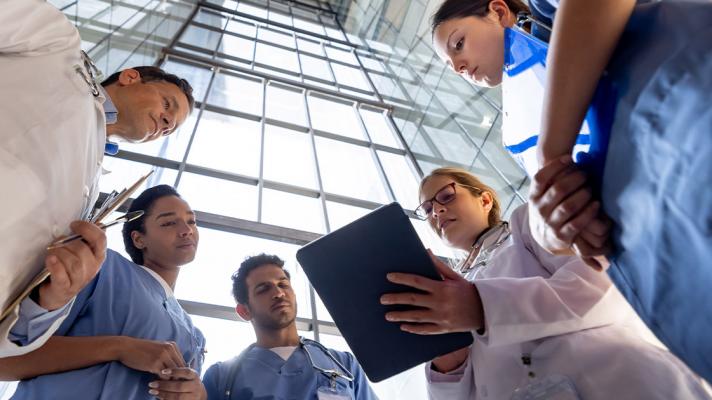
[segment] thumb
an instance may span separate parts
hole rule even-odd
[[[426,249],[429,255],[439,274],[445,279],[453,280],[456,279],[463,279],[458,273],[453,270],[436,256],[434,254],[430,249]]]

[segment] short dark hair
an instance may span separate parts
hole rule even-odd
[[[149,66],[139,66],[130,68],[139,72],[143,83],[163,81],[176,85],[185,95],[188,101],[190,110],[189,111],[193,109],[195,101],[193,95],[193,89],[188,81],[173,74],[168,73],[159,67]],[[117,82],[122,71],[122,70],[116,72],[104,80],[101,84],[104,87]]]
[[[261,253],[261,254],[248,257],[241,263],[239,268],[231,277],[233,283],[232,288],[232,293],[235,299],[238,304],[248,304],[249,294],[246,281],[249,273],[255,269],[265,265],[276,265],[283,269],[288,279],[292,279],[289,273],[284,267],[284,261],[276,255]]]
[[[445,0],[432,17],[431,22],[431,33],[434,33],[437,28],[443,23],[452,19],[468,17],[471,16],[482,17],[487,16],[489,5],[493,0]],[[509,9],[516,15],[522,12],[529,13],[529,7],[521,0],[504,0]]]
[[[143,251],[135,246],[131,235],[133,231],[138,231],[142,233],[146,233],[145,226],[145,218],[150,212],[152,207],[157,200],[164,197],[173,196],[181,198],[177,191],[172,187],[164,184],[153,187],[145,190],[131,203],[128,212],[143,210],[144,214],[140,217],[123,225],[122,233],[125,249],[131,258],[133,262],[142,266],[144,262]]]

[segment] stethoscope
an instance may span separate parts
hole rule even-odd
[[[336,389],[336,381],[338,377],[352,383],[354,379],[353,374],[346,368],[336,358],[325,346],[318,342],[304,337],[299,337],[299,347],[303,349],[313,369],[324,375],[328,378],[332,389]],[[255,344],[252,344],[239,355],[234,361],[229,370],[226,383],[226,388],[224,392],[225,398],[229,400],[231,395],[238,366],[247,353],[255,347]],[[322,368],[316,364],[307,346],[313,346],[317,348],[328,357],[335,364],[338,369],[332,369]]]
[[[497,224],[489,228],[479,235],[475,242],[474,242],[468,255],[460,264],[457,268],[461,275],[465,275],[477,267],[480,270],[487,264],[493,252],[503,244],[511,235],[511,231],[506,221],[502,221]]]
[[[80,53],[83,65],[74,65],[75,72],[82,77],[82,78],[89,87],[91,92],[94,97],[98,97],[101,93],[98,82],[103,78],[103,74],[93,61],[82,49]],[[119,147],[117,143],[106,141],[104,152],[107,155],[115,155],[119,152]]]

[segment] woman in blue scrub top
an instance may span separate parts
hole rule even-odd
[[[709,160],[712,156],[712,136],[708,135],[712,122],[712,46],[708,45],[712,32],[712,2],[695,0],[650,2],[629,0],[530,0],[531,14],[545,25],[553,25],[547,65],[546,95],[542,100],[541,125],[537,151],[540,170],[532,172],[533,182],[530,198],[530,222],[535,239],[551,252],[571,252],[571,248],[590,265],[605,268],[610,260],[609,275],[647,325],[679,357],[708,380],[712,378],[712,342],[707,338],[712,327],[712,314],[707,311],[712,303],[712,269],[705,266],[712,255],[712,175]],[[514,25],[517,13],[529,11],[523,3],[513,0],[448,0],[433,18],[435,49],[443,60],[480,85],[495,86],[502,80],[504,28]],[[613,83],[613,116],[607,150],[598,161],[603,167],[590,180],[569,158],[581,123],[603,70]],[[535,24],[532,34],[548,42],[548,32]],[[617,227],[611,231],[600,210],[608,214]],[[615,251],[610,253],[609,230]],[[591,193],[600,192],[600,204]]]
[[[145,190],[132,204],[130,210],[145,210],[144,216],[125,225],[123,231],[125,246],[133,262],[108,249],[106,260],[96,277],[76,298],[70,314],[55,335],[42,348],[23,356],[4,359],[0,371],[3,379],[22,379],[12,399],[136,399],[169,398],[204,399],[206,395],[199,378],[206,340],[174,297],[173,290],[181,267],[194,259],[199,237],[194,212],[171,186],[163,185]]]

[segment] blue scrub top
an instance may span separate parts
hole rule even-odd
[[[229,399],[236,400],[268,400],[317,400],[317,388],[329,385],[330,381],[326,376],[313,368],[303,349],[299,346],[286,361],[269,349],[254,346],[243,355],[237,370]],[[347,393],[355,400],[368,400],[377,399],[357,361],[350,353],[329,350],[340,363],[355,377],[351,383],[340,377],[336,380],[340,393]],[[225,394],[230,367],[236,359],[225,362],[219,362],[209,367],[202,380],[207,391],[209,400],[228,400]],[[338,369],[334,362],[316,346],[307,344],[315,365],[325,369]]]
[[[150,273],[112,250],[107,250],[107,257],[99,272],[92,282],[79,293],[69,315],[57,332],[56,336],[125,336],[162,341],[175,341],[188,364],[192,361],[192,368],[201,371],[205,339],[179,304]],[[154,399],[148,393],[148,383],[156,379],[156,375],[131,369],[118,362],[110,362],[67,372],[40,376],[36,378],[21,381],[12,399],[16,400],[33,399],[73,400],[80,399]]]
[[[612,237],[616,248],[608,273],[629,302],[660,340],[689,366],[707,380],[712,380],[712,341],[709,337],[712,326],[712,271],[709,261],[712,257],[712,134],[712,45],[712,3],[706,0],[665,0],[657,2],[639,0],[607,68],[608,75],[615,84],[616,105],[600,187],[603,209],[616,224]],[[530,0],[531,12],[540,18],[554,20],[558,0]]]

